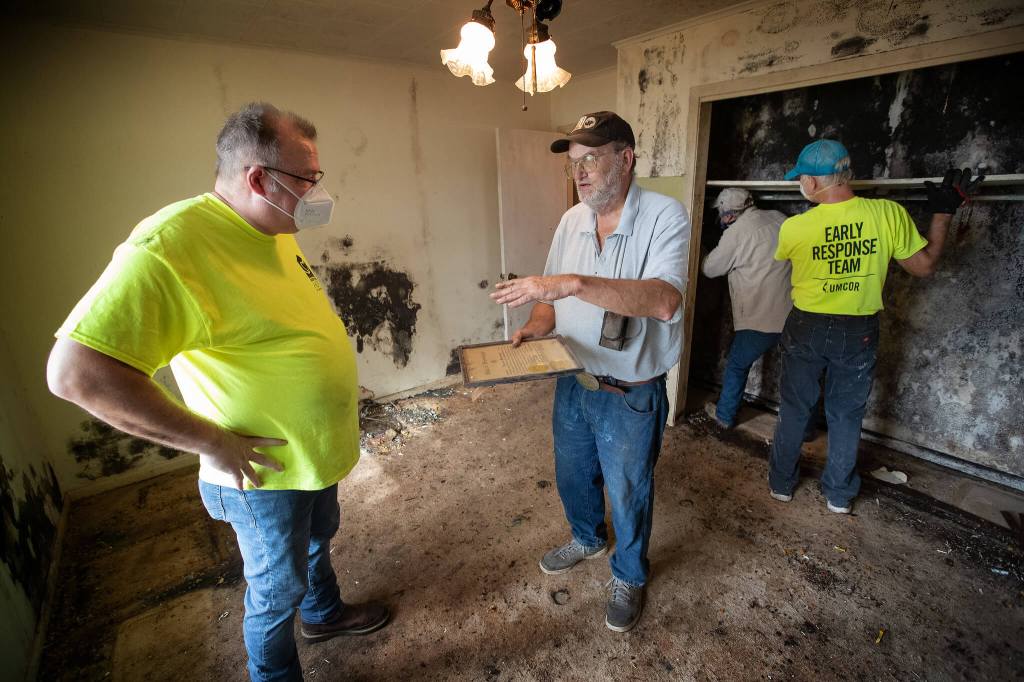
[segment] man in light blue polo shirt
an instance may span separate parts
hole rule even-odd
[[[634,627],[642,612],[644,586],[649,578],[648,550],[653,516],[653,474],[668,413],[665,374],[679,360],[682,336],[682,297],[685,287],[690,228],[686,209],[674,199],[641,189],[633,180],[635,142],[631,126],[613,112],[602,111],[582,116],[572,132],[551,144],[552,153],[568,153],[566,168],[583,202],[565,212],[554,236],[543,276],[531,276],[500,283],[492,297],[498,303],[516,306],[534,303],[529,321],[513,335],[513,343],[554,332],[562,335],[587,370],[585,374],[558,379],[552,415],[557,485],[573,538],[566,544],[549,551],[539,563],[546,574],[562,574],[583,560],[605,555],[608,547],[603,488],[607,488],[616,540],[611,566],[610,595],[606,611],[606,626],[621,633]]]

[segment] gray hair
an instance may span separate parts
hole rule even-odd
[[[851,166],[849,157],[844,157],[835,163],[836,172],[828,175],[820,176],[812,176],[821,184],[826,187],[848,184],[853,179],[854,175]]]
[[[634,152],[630,168],[630,174],[635,175],[636,159],[635,148],[631,145],[624,141],[615,141],[613,144],[613,149],[614,153],[618,153],[628,148]]]
[[[217,138],[216,148],[217,154],[216,173],[218,177],[231,177],[237,174],[247,165],[257,165],[274,166],[278,164],[280,155],[280,121],[291,122],[304,138],[315,142],[317,135],[316,128],[311,122],[291,112],[283,112],[267,102],[253,102],[245,105],[237,112],[229,116]]]

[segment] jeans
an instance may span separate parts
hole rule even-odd
[[[746,329],[736,331],[732,341],[723,378],[723,386],[717,403],[715,412],[717,419],[729,427],[734,426],[737,413],[751,367],[757,359],[774,347],[781,335],[780,333],[769,333]]]
[[[878,316],[846,316],[814,314],[794,308],[787,319],[782,338],[782,364],[779,417],[770,453],[769,480],[772,491],[790,495],[798,482],[802,438],[819,394],[819,376],[825,371],[824,405],[828,431],[827,461],[821,479],[822,492],[830,503],[836,506],[846,506],[859,492],[860,478],[856,471],[857,454],[863,417],[872,385],[879,339]]]
[[[634,587],[646,584],[649,570],[647,555],[653,519],[653,472],[660,449],[668,412],[668,404],[664,376],[641,386],[623,387],[624,396],[604,391],[587,391],[571,376],[558,379],[553,410],[553,433],[557,487],[573,537],[585,547],[603,546],[608,541],[603,488],[607,487],[617,545],[610,561],[612,575]]]
[[[320,624],[331,621],[344,607],[330,557],[330,540],[339,528],[340,516],[336,484],[319,491],[281,490],[241,490],[210,484],[200,479],[199,488],[204,505],[213,519],[230,523],[235,531],[243,560],[247,584],[243,630],[250,678],[255,681],[302,680],[293,630],[294,612],[298,607],[304,622]]]

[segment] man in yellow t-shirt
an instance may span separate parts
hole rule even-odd
[[[355,358],[347,334],[292,235],[300,229],[328,223],[334,202],[322,186],[315,127],[303,118],[263,103],[252,103],[229,117],[217,139],[217,172],[214,191],[167,206],[141,222],[115,251],[111,263],[61,327],[46,370],[51,390],[121,430],[183,451],[200,453],[200,495],[211,516],[234,526],[248,583],[243,627],[251,679],[302,679],[293,632],[294,609],[300,609],[303,636],[315,642],[343,634],[365,634],[386,625],[390,613],[382,603],[344,604],[330,559],[330,541],[340,525],[337,486],[359,459],[358,392]],[[186,406],[173,399],[152,378],[156,369],[171,366]]]
[[[982,175],[972,182],[970,169],[948,171],[941,186],[926,182],[932,218],[927,240],[923,239],[905,208],[893,201],[856,197],[849,185],[852,175],[848,151],[838,141],[823,139],[805,146],[786,180],[799,179],[801,194],[817,206],[782,223],[775,259],[791,261],[793,306],[783,330],[779,417],[770,453],[769,478],[772,498],[788,503],[798,482],[800,450],[806,426],[818,398],[820,373],[825,372],[825,411],[828,424],[828,454],[820,485],[830,512],[849,513],[860,486],[856,463],[861,425],[874,376],[879,332],[877,312],[883,308],[882,293],[891,258],[913,276],[926,277],[935,272],[953,214],[983,179]]]

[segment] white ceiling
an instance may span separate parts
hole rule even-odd
[[[18,0],[7,4],[6,12],[28,19],[171,36],[302,50],[319,53],[409,62],[442,68],[438,50],[457,46],[461,26],[485,0]],[[557,45],[559,65],[577,75],[614,66],[617,60],[613,42],[733,5],[744,4],[733,0],[565,0],[561,14],[548,25]],[[501,0],[493,0],[492,13],[496,21],[496,45],[490,61],[499,80],[514,80],[521,71],[521,18]]]

